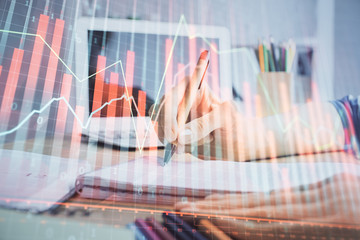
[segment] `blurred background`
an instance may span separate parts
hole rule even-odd
[[[231,43],[233,47],[245,46],[252,47],[256,46],[259,38],[271,36],[278,40],[286,40],[291,37],[300,45],[315,48],[321,56],[318,60],[316,67],[319,72],[321,95],[326,99],[339,98],[349,94],[360,95],[360,45],[358,41],[360,34],[358,28],[360,21],[360,17],[358,13],[360,9],[360,2],[356,0],[309,0],[297,1],[275,0],[270,1],[260,0],[247,1],[243,0],[232,1],[228,0],[169,1],[153,0],[143,1],[139,0],[133,1],[113,1],[99,0],[97,1],[82,1],[82,15],[117,18],[132,18],[144,20],[168,22],[178,22],[181,15],[185,16],[187,22],[191,24],[224,26],[230,30],[231,38]],[[109,3],[109,10],[106,16],[106,7]],[[96,2],[97,7],[93,9]]]
[[[36,1],[28,0],[18,1],[2,0],[0,4],[0,42],[0,63],[2,70],[0,77],[0,93],[2,105],[10,107],[13,112],[7,112],[11,121],[0,122],[0,129],[5,130],[18,126],[19,122],[27,117],[32,110],[37,109],[47,103],[43,90],[46,77],[46,62],[51,54],[45,46],[37,83],[28,85],[31,79],[27,77],[34,41],[32,34],[36,34],[40,13],[50,17],[48,31],[45,40],[51,45],[56,18],[65,21],[59,56],[68,67],[58,63],[53,90],[49,95],[55,97],[61,96],[62,74],[76,71],[76,62],[81,60],[75,58],[76,44],[78,38],[76,26],[77,20],[82,17],[116,19],[131,19],[135,21],[147,20],[153,22],[173,23],[178,24],[182,14],[187,23],[204,26],[219,26],[227,28],[230,34],[230,49],[246,48],[255,54],[260,39],[273,37],[277,44],[292,38],[297,46],[297,53],[292,71],[295,80],[292,88],[294,92],[294,102],[299,103],[316,98],[326,101],[342,97],[349,94],[360,95],[360,45],[358,41],[360,34],[358,27],[360,23],[360,2],[356,0],[307,0],[297,1],[277,0],[267,1],[263,0],[241,1],[204,0],[190,1],[137,0],[131,1],[100,0],[76,1]],[[256,78],[257,72],[252,70],[251,63],[244,52],[232,52],[231,59],[229,79],[221,79],[232,84],[232,98],[244,99],[244,86],[250,90],[251,96],[250,102],[254,103],[253,96],[257,93]],[[9,105],[4,99],[7,80],[14,48],[24,49],[24,63],[21,67],[19,80],[15,83],[14,102]],[[48,135],[54,128],[56,119],[55,114],[58,106],[54,103],[45,120],[51,122],[42,130]],[[76,84],[72,81],[69,101],[75,110],[77,93]],[[72,132],[73,118],[70,113],[66,120],[67,131]],[[39,122],[31,118],[29,125],[39,130]],[[19,138],[32,136],[28,133],[18,135]],[[12,34],[11,31],[31,34],[27,35]],[[15,136],[7,135],[7,141],[13,140]],[[28,94],[26,88],[33,92]],[[53,127],[48,126],[52,122]]]
[[[47,168],[54,181],[67,181],[63,189],[66,194],[74,193],[75,177],[85,172],[132,160],[147,146],[148,154],[163,159],[163,145],[158,140],[155,131],[157,122],[149,118],[148,108],[181,78],[192,73],[201,50],[207,49],[212,53],[206,77],[210,86],[222,99],[235,99],[240,111],[250,115],[258,115],[259,97],[266,89],[275,100],[289,106],[282,96],[283,91],[266,86],[261,90],[258,85],[260,72],[258,49],[265,39],[272,37],[279,48],[291,38],[297,47],[292,66],[287,73],[292,103],[299,104],[314,100],[328,101],[349,95],[360,96],[360,0],[86,0],[0,0],[0,152],[5,152],[0,170],[4,180],[3,188],[12,192],[10,196],[0,188],[1,204],[12,204],[8,197],[30,194],[29,200],[33,199],[33,192],[40,189],[38,181],[47,182]],[[128,195],[136,202],[129,215],[113,207],[104,215],[106,206],[118,205],[117,201],[109,198],[112,203],[93,202],[99,211],[93,217],[99,224],[82,228],[84,222],[79,222],[82,234],[93,234],[97,228],[97,236],[106,236],[98,230],[107,222],[133,221],[138,214],[137,193],[143,193],[141,186]],[[142,167],[128,170],[129,183],[149,169]],[[0,217],[6,228],[9,236],[17,231],[18,223],[10,224]],[[145,123],[133,117],[144,116],[151,133],[145,135]],[[42,226],[45,222],[27,217],[28,221]],[[149,144],[139,144],[138,137],[149,138]],[[182,35],[178,38],[175,33],[178,27],[184,27]],[[22,202],[26,209],[30,207],[30,200]],[[48,229],[30,226],[32,231]],[[39,192],[39,198],[48,196],[43,192]],[[62,231],[58,223],[53,229]],[[57,195],[61,188],[54,187]],[[21,225],[26,217],[20,216]],[[77,225],[70,223],[73,228],[77,231]],[[223,179],[216,174],[214,180]],[[155,203],[148,211],[158,207]],[[96,24],[98,29],[88,29]],[[5,220],[12,219],[12,212]],[[192,39],[191,34],[200,34]],[[30,175],[35,181],[28,181]],[[106,29],[111,25],[112,32]],[[287,177],[288,171],[282,171]],[[110,106],[109,101],[116,102]],[[140,172],[133,174],[134,169]]]

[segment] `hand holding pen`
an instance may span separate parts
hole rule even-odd
[[[249,158],[248,143],[244,142],[245,136],[242,136],[249,131],[243,131],[243,126],[244,118],[236,109],[234,105],[231,101],[227,101],[221,102],[217,96],[213,93],[206,82],[202,81],[208,61],[206,59],[207,53],[202,52],[196,68],[191,77],[187,77],[182,80],[174,87],[164,95],[157,105],[153,105],[150,111],[150,115],[154,110],[153,119],[158,122],[158,127],[157,131],[159,139],[165,144],[164,165],[168,162],[178,148],[178,153],[191,153],[194,155],[185,154],[186,160],[196,160],[193,158],[214,159],[228,159],[242,161]],[[249,126],[254,123],[253,121],[247,125]]]
[[[181,139],[183,135],[189,132],[184,132],[179,136],[179,131],[183,130],[192,108],[197,106],[199,101],[204,92],[201,87],[209,64],[209,55],[208,51],[203,51],[200,56],[192,76],[184,79],[176,86],[166,93],[161,100],[159,105],[155,106],[156,118],[159,124],[159,129],[158,133],[160,140],[164,142],[165,146],[164,165],[169,162],[176,150],[179,138]],[[149,110],[152,112],[153,108]]]
[[[192,107],[196,99],[200,92],[202,83],[208,67],[209,63],[209,55],[208,51],[203,51],[200,56],[198,62],[196,66],[193,74],[186,85],[184,89],[183,97],[177,106],[177,119],[178,129],[183,130],[190,113]],[[165,141],[164,160],[164,165],[166,165],[174,154],[176,150],[178,142],[177,141],[178,136],[173,135],[173,136],[170,135],[169,143]],[[186,135],[186,132],[182,133]],[[165,134],[166,137],[166,131]]]

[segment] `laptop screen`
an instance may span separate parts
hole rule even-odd
[[[218,55],[216,51],[219,45],[219,39],[213,38],[201,39],[203,38],[190,38],[186,36],[178,36],[178,37],[166,35],[108,31],[88,30],[89,76],[89,114],[101,108],[93,117],[111,117],[130,116],[131,113],[135,116],[147,116],[149,108],[154,102],[157,96],[161,97],[163,94],[184,77],[192,74],[199,56],[201,50],[205,49],[210,50],[211,55],[210,64],[204,80],[214,89],[218,86],[220,76]],[[111,103],[107,106],[102,108],[107,102]],[[126,98],[130,95],[130,99]]]

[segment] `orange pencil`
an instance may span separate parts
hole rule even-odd
[[[264,59],[263,45],[261,41],[259,39],[259,45],[258,49],[259,59],[260,68],[261,72],[265,72]]]
[[[231,240],[231,238],[216,226],[208,220],[206,219],[201,219],[198,225],[199,229],[203,230],[207,236],[211,239],[218,240]]]

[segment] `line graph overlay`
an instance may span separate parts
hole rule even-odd
[[[91,113],[90,116],[86,122],[81,120],[79,116],[78,116],[73,108],[70,104],[68,100],[64,96],[56,98],[53,98],[47,103],[44,106],[37,110],[33,110],[15,127],[7,131],[3,132],[0,133],[0,136],[2,136],[13,133],[23,126],[34,114],[40,114],[44,111],[52,104],[55,102],[63,101],[63,102],[74,116],[77,121],[78,121],[82,128],[86,129],[89,125],[94,114],[98,113],[100,111],[105,107],[116,101],[119,101],[124,99],[127,101],[132,101],[135,103],[134,97],[133,99],[132,95],[129,99],[125,94],[121,96],[122,97],[112,99],[112,100],[103,104],[102,106]],[[135,106],[136,108],[137,110],[137,106]]]
[[[133,97],[129,95],[129,90],[127,86],[125,75],[121,59],[107,66],[84,78],[80,79],[50,45],[46,41],[41,35],[37,34],[20,32],[0,29],[0,32],[37,37],[42,41],[59,60],[69,72],[74,77],[76,81],[83,82],[97,75],[118,64],[120,65],[125,87],[126,93],[122,96],[105,103],[100,107],[92,112],[86,122],[81,121],[74,110],[69,103],[64,97],[53,98],[40,109],[31,111],[18,125],[11,129],[0,133],[0,136],[4,136],[12,133],[18,130],[22,126],[35,114],[42,112],[54,102],[63,100],[68,107],[70,111],[81,126],[83,128],[87,128],[94,114],[102,110],[106,106],[115,101],[119,101],[124,99],[128,101],[135,131],[135,135],[137,139],[138,149],[141,153],[151,125],[146,125],[146,130],[143,141],[140,145],[133,113],[131,107],[131,101],[132,101],[138,113],[138,108]],[[250,50],[244,47],[238,48],[233,48],[226,50],[219,50],[203,36],[198,34],[191,35],[189,27],[183,14],[180,18],[170,51],[166,63],[164,72],[161,79],[159,89],[156,95],[154,104],[158,104],[160,97],[160,93],[164,83],[174,50],[182,26],[188,33],[189,39],[200,38],[205,42],[214,53],[221,54],[226,54],[240,52],[244,52],[252,65],[255,73],[257,72],[255,64],[251,59]],[[287,127],[283,125],[279,117],[277,117],[277,121],[282,131],[285,132],[289,131],[296,121],[298,121],[307,128],[309,125],[301,119],[297,117],[290,122]],[[274,106],[269,96],[268,91],[264,85],[260,77],[260,84],[267,100],[271,108],[275,111]],[[149,117],[152,119],[155,113],[155,109],[154,107]],[[156,109],[160,110],[162,106]]]
[[[229,215],[212,214],[202,213],[182,212],[170,210],[156,209],[141,208],[128,206],[117,206],[110,204],[80,203],[82,202],[55,202],[43,200],[32,200],[17,198],[8,198],[0,197],[0,201],[8,202],[23,202],[32,203],[53,205],[64,206],[65,208],[72,207],[80,207],[85,209],[101,209],[102,211],[109,210],[116,210],[120,212],[124,211],[128,211],[136,213],[141,213],[141,212],[154,214],[155,213],[170,213],[188,216],[212,218],[222,219],[237,220],[243,220],[247,221],[250,220],[259,222],[272,223],[280,223],[295,224],[311,226],[328,227],[334,228],[353,229],[360,230],[360,226],[356,224],[351,224],[331,223],[316,221],[297,220],[270,218],[253,217]]]

